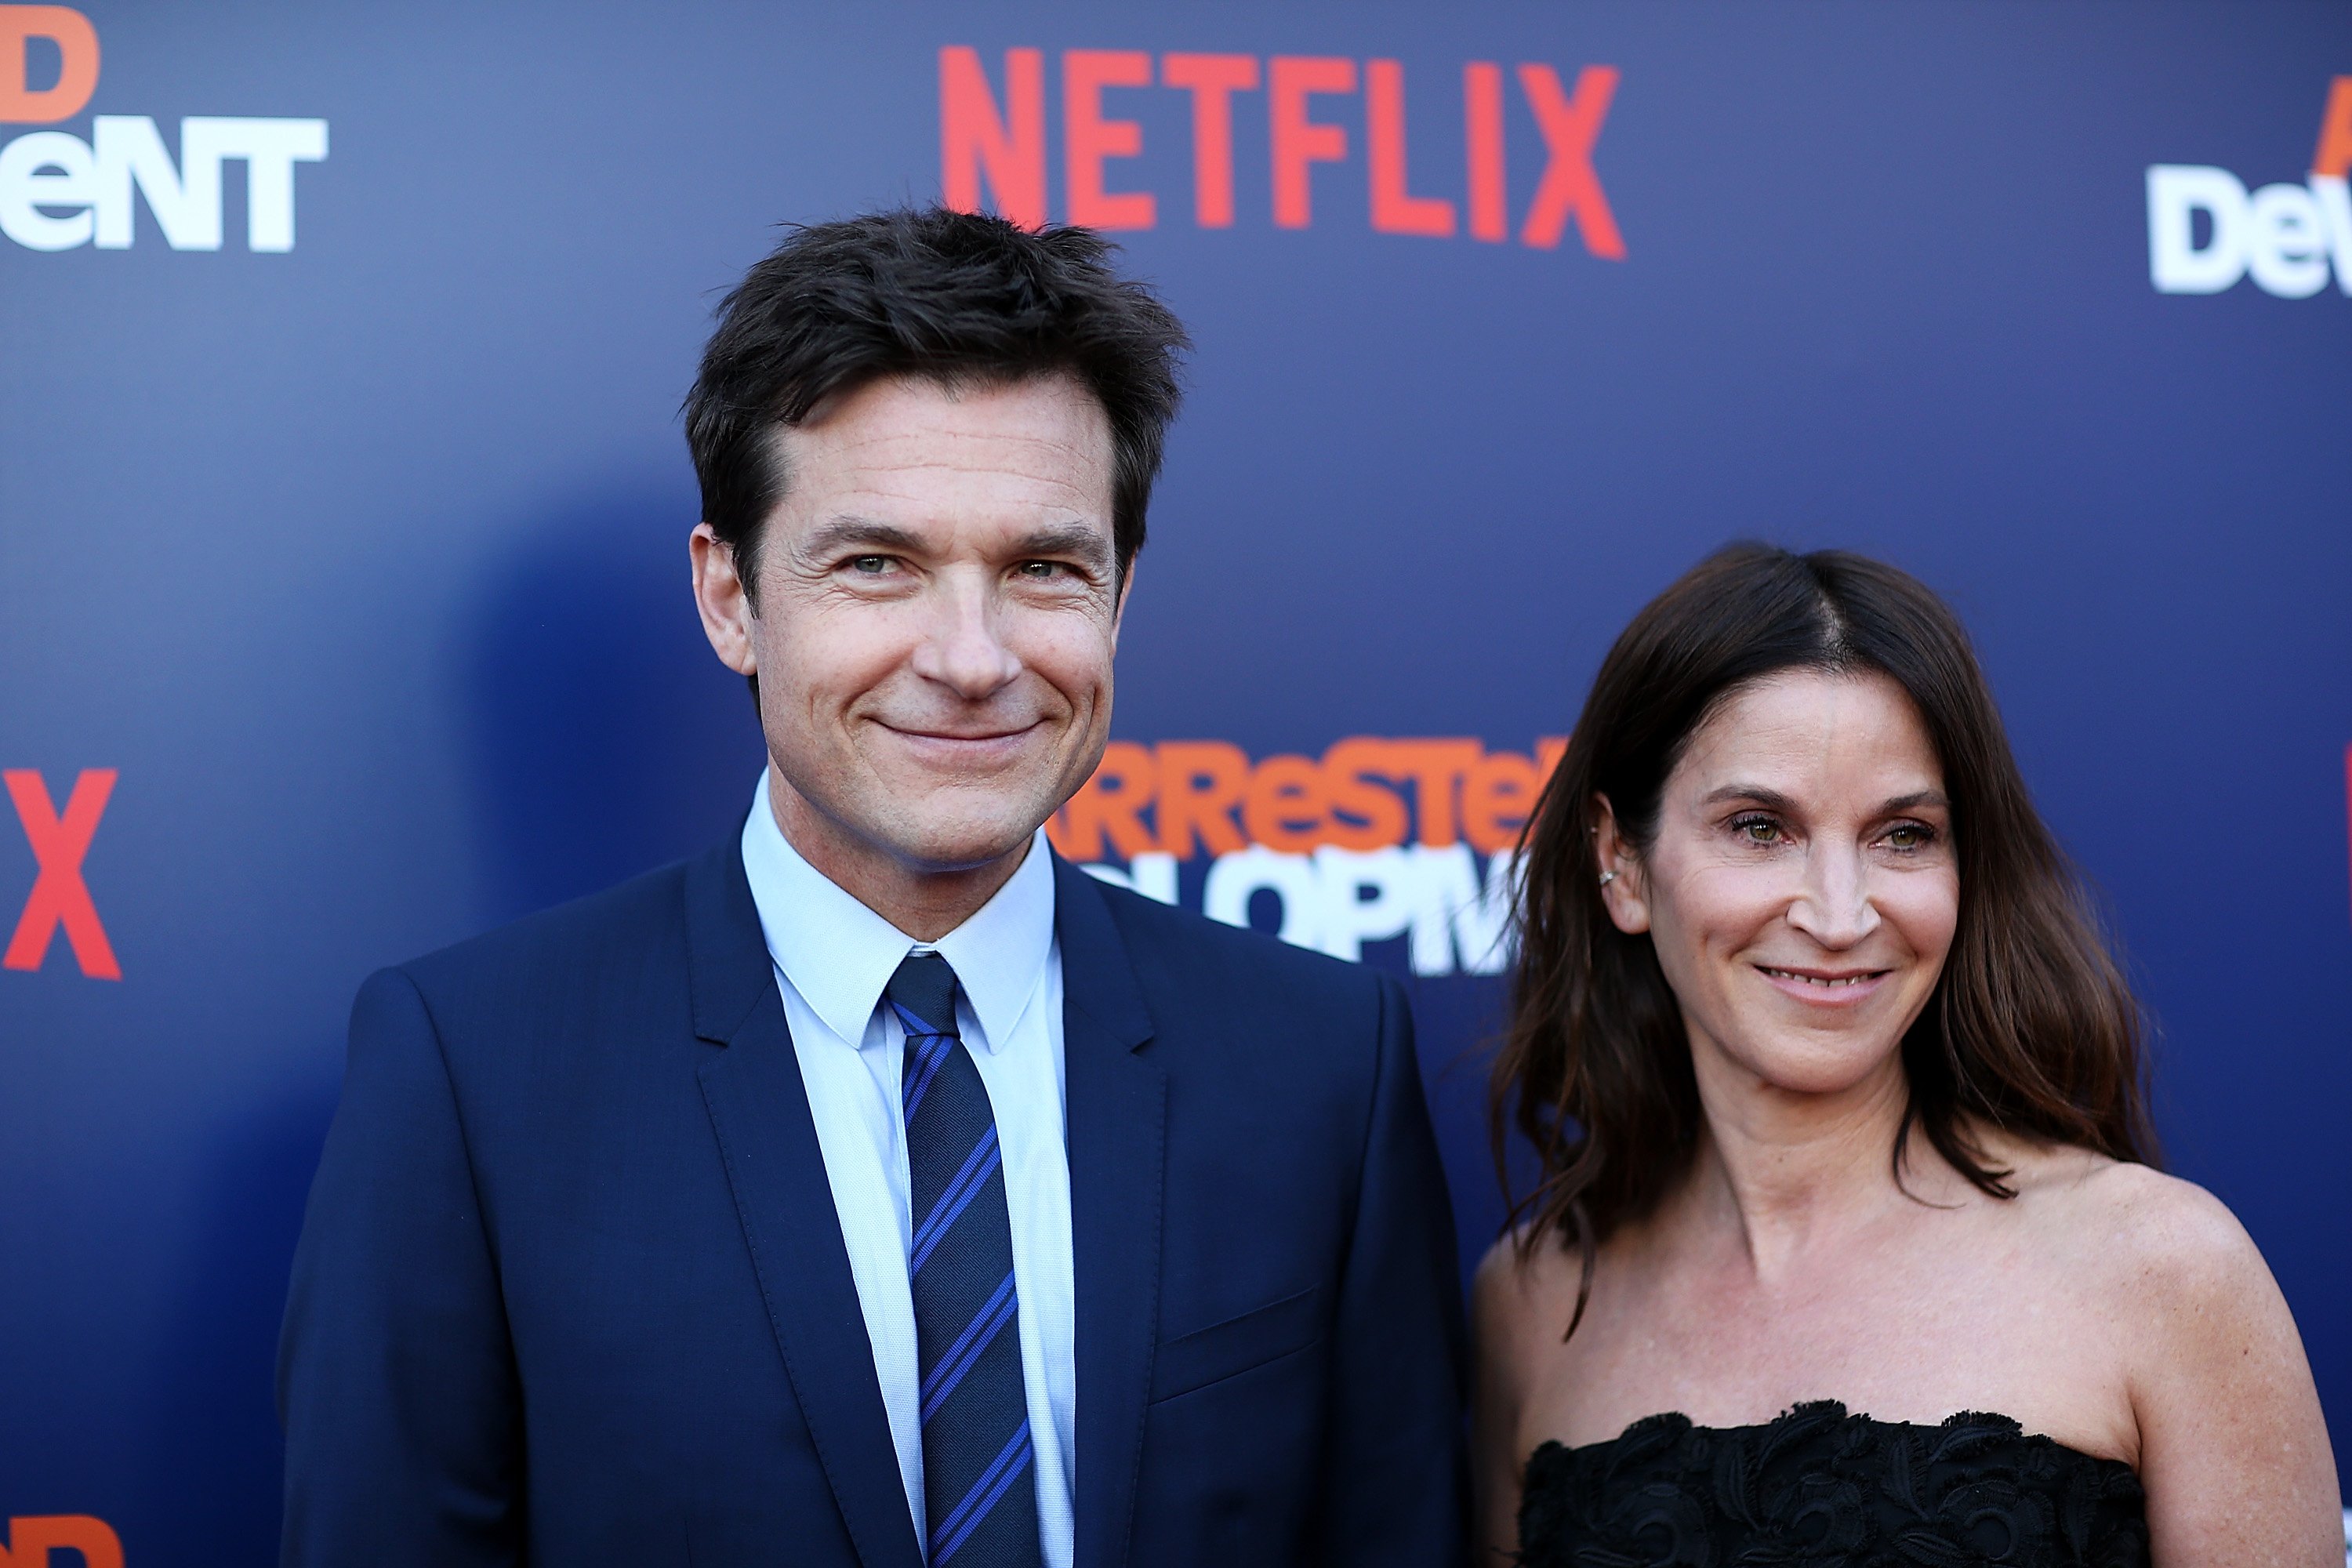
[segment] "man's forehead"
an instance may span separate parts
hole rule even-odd
[[[863,385],[796,426],[779,426],[771,437],[788,503],[803,517],[831,514],[856,492],[899,504],[951,501],[960,508],[991,503],[1057,507],[1076,515],[1106,515],[1110,505],[1114,460],[1107,416],[1090,393],[1066,376],[952,388],[920,378],[890,378]]]
[[[1014,379],[943,379],[919,374],[874,378],[825,399],[795,425],[779,427],[780,437],[792,447],[873,449],[909,444],[918,447],[995,440],[1063,446],[1095,462],[1108,458],[1109,418],[1095,394],[1072,374],[1055,372]]]

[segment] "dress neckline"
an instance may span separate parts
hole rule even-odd
[[[2027,1433],[2015,1418],[1995,1412],[1960,1410],[1935,1424],[1884,1420],[1866,1414],[1851,1413],[1840,1400],[1822,1400],[1797,1403],[1769,1422],[1717,1426],[1700,1426],[1680,1412],[1663,1412],[1635,1418],[1618,1436],[1570,1447],[1550,1438],[1537,1446],[1537,1451],[1550,1447],[1572,1457],[1592,1455],[1643,1436],[1694,1431],[1708,1435],[1762,1434],[1792,1425],[1810,1428],[1854,1425],[1946,1438],[1975,1433],[2050,1448],[2092,1465],[2113,1467],[2137,1477],[2137,1469],[2128,1461],[2088,1453],[2042,1433]]]

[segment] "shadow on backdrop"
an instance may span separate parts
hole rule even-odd
[[[130,1490],[141,1511],[112,1521],[132,1545],[155,1544],[155,1554],[134,1549],[133,1560],[235,1568],[277,1561],[284,1448],[274,1398],[276,1352],[291,1259],[314,1170],[341,1087],[340,1052],[331,1069],[223,1127],[209,1158],[179,1284],[149,1386],[155,1391],[142,1476]]]
[[[558,504],[500,535],[513,542],[487,573],[461,643],[458,701],[474,776],[486,926],[580,896],[704,849],[741,820],[764,757],[756,715],[743,680],[718,663],[704,637],[691,598],[687,538],[698,509],[691,490],[636,480]]]

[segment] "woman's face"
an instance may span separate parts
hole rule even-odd
[[[1719,1065],[1786,1092],[1836,1093],[1900,1068],[1898,1044],[1930,996],[1953,941],[1959,894],[1949,809],[1939,763],[1916,710],[1903,689],[1885,675],[1787,671],[1739,689],[1700,726],[1664,786],[1654,846],[1638,857],[1604,810],[1597,844],[1601,869],[1621,872],[1602,889],[1613,921],[1626,932],[1647,931],[1680,1005],[1704,1083]]]

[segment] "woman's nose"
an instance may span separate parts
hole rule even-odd
[[[1870,895],[1868,865],[1858,852],[1841,847],[1817,849],[1807,857],[1803,886],[1790,910],[1790,922],[1828,949],[1850,948],[1871,935],[1881,920]]]

